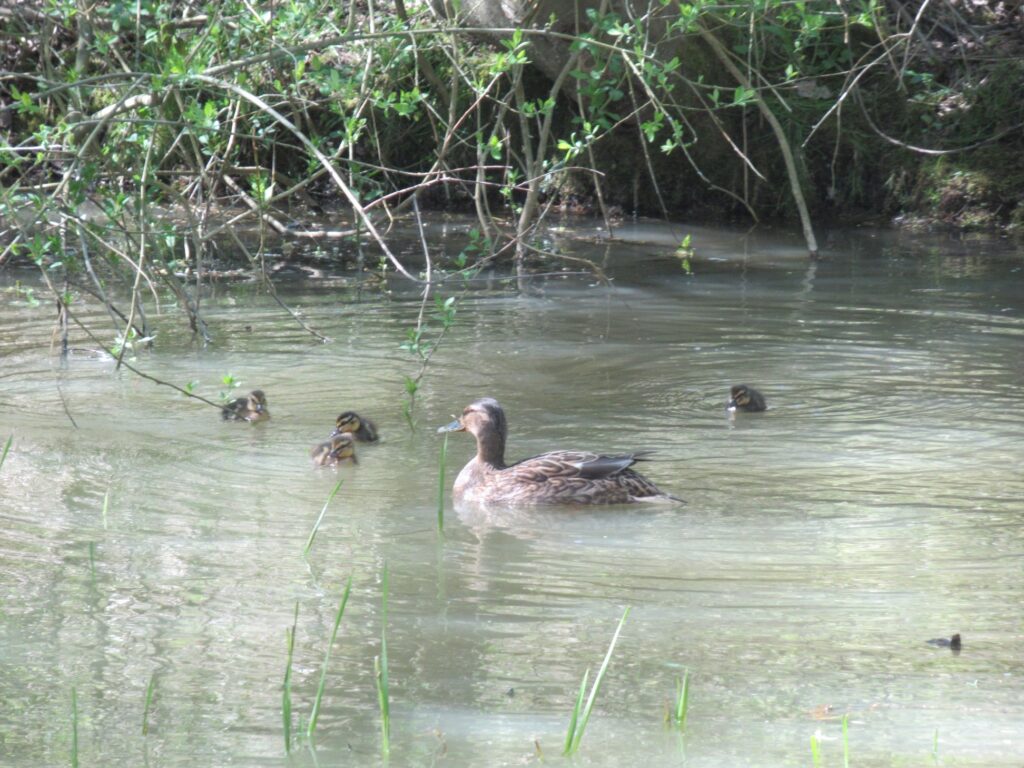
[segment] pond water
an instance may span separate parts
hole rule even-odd
[[[824,259],[810,264],[794,238],[633,223],[612,243],[556,235],[551,245],[602,263],[613,284],[578,275],[538,279],[531,295],[515,296],[496,272],[470,285],[421,385],[411,431],[403,419],[403,376],[416,373],[417,362],[399,347],[420,310],[415,291],[394,280],[383,293],[342,262],[278,280],[280,296],[333,341],[320,344],[248,280],[214,281],[202,304],[214,343],[198,346],[170,297],[150,313],[158,338],[133,364],[217,400],[225,373],[266,392],[273,419],[266,424],[223,423],[215,410],[114,366],[77,330],[66,366],[54,352],[52,302],[31,306],[13,290],[0,295],[0,441],[14,439],[0,474],[0,760],[5,767],[70,764],[75,724],[81,765],[372,765],[382,763],[374,659],[380,653],[382,572],[388,570],[387,640],[393,765],[498,766],[558,762],[583,671],[597,672],[622,613],[630,608],[576,760],[581,765],[806,766],[817,738],[823,765],[842,765],[844,715],[853,765],[1019,766],[1024,752],[1024,475],[1024,253],[1008,241],[856,231],[833,232]],[[510,417],[510,459],[558,448],[656,451],[642,471],[686,506],[502,512],[445,509],[443,536],[437,532],[439,426],[483,394],[498,397]],[[310,715],[338,602],[350,575],[353,590],[330,659],[315,746],[298,739],[289,757],[284,749],[282,698],[289,630],[297,613],[291,687],[296,732]],[[383,441],[360,449],[359,466],[314,470],[307,453],[349,407],[376,419]],[[768,412],[730,416],[724,408],[730,384],[742,381],[766,393]],[[684,668],[690,675],[690,712],[684,734],[665,726],[665,713]],[[448,443],[447,487],[473,450],[469,436],[452,434]],[[430,226],[434,248],[459,249],[465,221]],[[103,308],[80,296],[79,317],[111,339]],[[691,275],[682,270],[673,248],[688,231],[695,236]],[[40,288],[32,271],[8,267],[2,285]],[[341,479],[307,558],[303,550],[325,500]],[[955,632],[964,638],[959,655],[925,642]]]

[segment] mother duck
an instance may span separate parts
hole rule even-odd
[[[453,494],[455,503],[518,506],[554,505],[589,505],[681,501],[661,491],[655,484],[630,468],[635,462],[644,458],[645,452],[616,455],[606,455],[577,451],[554,451],[506,465],[504,457],[507,434],[507,421],[504,411],[495,399],[487,397],[475,401],[464,409],[462,416],[437,431],[469,431],[477,440],[477,453],[460,472],[454,484]]]

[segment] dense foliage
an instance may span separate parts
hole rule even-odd
[[[239,241],[234,223],[245,218],[286,238],[354,238],[378,249],[389,268],[418,281],[389,247],[385,229],[398,216],[431,204],[476,211],[480,227],[448,269],[461,270],[507,256],[517,268],[544,251],[537,229],[551,210],[597,212],[613,219],[617,209],[681,218],[699,216],[801,219],[810,252],[816,250],[812,219],[825,213],[922,214],[963,226],[1024,223],[1024,32],[1020,4],[956,0],[912,4],[894,0],[768,0],[577,4],[554,0],[498,27],[486,27],[459,3],[409,6],[280,0],[128,1],[38,0],[1,6],[0,85],[2,260],[23,253],[50,275],[89,275],[82,283],[109,306],[123,338],[146,333],[140,287],[164,282],[202,333],[202,319],[185,277],[196,276],[218,241],[229,237],[262,268],[260,245]],[[303,213],[338,200],[351,214],[344,228],[330,232],[303,225]],[[109,266],[132,289],[129,309],[115,307],[95,262]]]

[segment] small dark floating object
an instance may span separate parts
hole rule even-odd
[[[339,415],[336,421],[336,426],[332,436],[344,433],[349,433],[357,440],[361,442],[375,442],[379,439],[376,427],[373,422],[352,411],[346,411]]]
[[[264,392],[260,390],[254,390],[246,397],[233,400],[226,404],[222,410],[222,419],[228,420],[256,422],[268,420],[270,417]]]
[[[948,648],[955,652],[959,652],[961,649],[961,637],[959,633],[955,633],[949,638],[938,638],[927,640],[927,644],[939,647]]]
[[[758,391],[744,384],[732,386],[730,392],[731,396],[727,406],[727,410],[732,411],[759,412],[766,410],[766,402],[764,396]]]
[[[354,438],[350,433],[345,432],[334,435],[326,441],[318,445],[312,450],[311,455],[313,462],[316,466],[333,466],[350,459],[354,465],[358,463],[354,446]]]

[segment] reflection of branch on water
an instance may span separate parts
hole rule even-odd
[[[122,360],[121,365],[137,375],[159,385],[169,387],[190,398],[195,399],[214,407],[219,411],[223,409],[222,405],[209,400],[202,396],[191,392],[179,386],[146,373]],[[106,349],[102,341],[95,336],[84,323],[83,323],[71,312],[69,307],[65,306],[69,319],[73,321],[90,339],[102,349]],[[57,299],[63,303],[62,299]]]
[[[330,342],[330,338],[320,333],[300,319],[296,313],[281,300],[276,291],[276,286],[266,273],[264,258],[259,258],[257,267],[257,260],[232,229],[231,234],[236,244],[246,256],[254,268],[258,268],[263,283],[267,288],[268,292],[278,305],[288,313],[300,327],[323,342]]]

